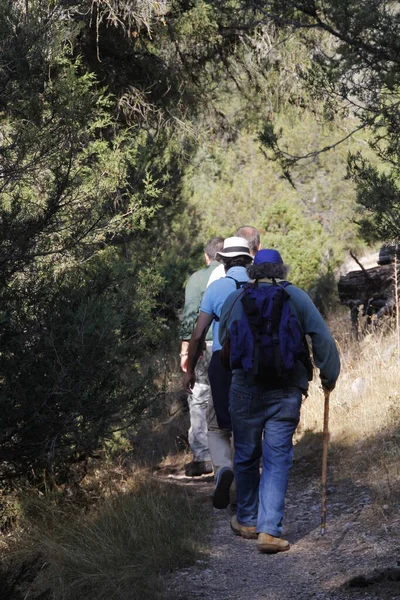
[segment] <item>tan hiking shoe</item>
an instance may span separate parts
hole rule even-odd
[[[248,526],[241,525],[237,520],[236,514],[231,518],[231,528],[235,535],[241,536],[246,539],[257,539],[256,527]]]
[[[290,545],[288,541],[283,539],[272,536],[266,533],[259,533],[258,536],[257,546],[259,551],[262,553],[269,553],[271,554],[286,551],[290,549]]]

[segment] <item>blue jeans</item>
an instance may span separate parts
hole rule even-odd
[[[237,489],[237,519],[240,524],[247,526],[256,526],[258,533],[263,532],[277,537],[281,536],[285,499],[289,474],[293,459],[293,449],[292,438],[299,421],[302,396],[302,392],[299,388],[269,389],[261,385],[244,385],[233,382],[230,389],[230,412],[232,421],[234,445],[234,471]],[[262,472],[260,477],[260,461],[262,457]]]

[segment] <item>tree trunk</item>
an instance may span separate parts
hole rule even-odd
[[[359,300],[364,304],[373,297],[379,297],[388,299],[393,297],[393,285],[394,269],[393,264],[388,264],[364,270],[352,271],[340,277],[338,284],[338,290],[340,301],[344,304],[351,300]]]

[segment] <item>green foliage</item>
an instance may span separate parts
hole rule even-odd
[[[335,273],[332,269],[329,263],[325,267],[325,271],[321,273],[319,277],[317,277],[309,291],[312,297],[314,302],[323,316],[328,319],[330,315],[337,313],[337,309],[339,301],[337,286],[337,280]]]
[[[203,239],[208,235],[232,235],[239,225],[248,224],[258,227],[261,233],[261,242],[264,247],[276,246],[281,252],[286,262],[292,266],[291,277],[293,282],[310,289],[318,277],[325,273],[327,268],[335,269],[341,262],[348,249],[359,245],[356,225],[351,221],[354,213],[355,195],[352,182],[345,180],[347,149],[358,146],[357,142],[348,143],[334,153],[312,159],[305,164],[293,166],[291,174],[292,183],[283,177],[278,165],[265,159],[254,130],[249,127],[250,131],[242,130],[235,141],[227,144],[222,140],[202,145],[186,174],[183,191],[188,197],[198,223],[197,239]],[[312,114],[302,110],[300,120],[298,110],[281,114],[277,119],[284,133],[282,139],[285,144],[291,144],[297,151],[305,153],[309,147],[316,147],[329,139],[332,130],[315,122]]]
[[[304,85],[303,91],[312,101],[313,108],[322,116],[330,115],[346,119],[350,116],[354,121],[353,130],[327,146],[322,146],[311,154],[296,153],[292,146],[284,147],[275,132],[270,127],[264,130],[263,142],[282,166],[285,173],[291,176],[291,168],[301,161],[336,147],[351,135],[363,130],[375,157],[371,161],[371,153],[352,154],[349,161],[349,173],[358,188],[357,201],[368,216],[360,220],[361,232],[369,239],[373,238],[385,241],[398,238],[400,233],[397,216],[400,148],[399,143],[400,121],[398,107],[399,102],[400,54],[399,34],[400,24],[396,7],[393,3],[375,2],[348,2],[344,0],[301,2],[284,1],[280,3],[273,1],[260,3],[259,7],[265,21],[273,20],[282,31],[296,33],[308,48],[310,61],[297,70]],[[321,102],[329,109],[321,108]]]
[[[370,164],[359,154],[349,158],[349,172],[357,184],[357,202],[363,209],[358,221],[361,231],[365,238],[373,241],[378,240],[388,241],[397,240],[400,234],[400,183],[397,169],[392,169],[387,173]]]
[[[263,246],[277,245],[291,265],[294,282],[310,287],[339,263],[345,250],[358,242],[354,227],[348,224],[353,211],[353,184],[344,180],[344,152],[358,150],[358,142],[349,143],[328,158],[317,155],[316,147],[333,145],[328,142],[344,113],[335,118],[333,103],[315,93],[303,94],[305,82],[318,79],[332,86],[341,81],[340,61],[335,60],[329,75],[317,47],[330,48],[321,34],[287,36],[264,12],[268,5],[276,11],[275,3],[220,1],[131,2],[127,0],[61,1],[0,2],[0,150],[2,177],[0,192],[0,409],[4,417],[0,426],[0,459],[8,476],[28,473],[34,477],[44,468],[60,479],[76,455],[92,453],[115,429],[136,421],[159,391],[153,383],[163,350],[173,336],[186,277],[201,264],[203,242],[214,234],[231,235],[243,223],[260,227]],[[267,141],[288,160],[290,144],[308,160],[284,178],[277,165],[265,160]],[[393,68],[386,78],[385,122],[378,125],[386,132],[395,112],[396,76]],[[397,150],[393,136],[376,148],[394,157]],[[343,123],[343,138],[358,115]],[[290,3],[280,3],[284,15],[293,14]],[[279,138],[269,123],[283,132]],[[329,112],[330,128],[323,126]],[[307,23],[316,18],[309,10]],[[299,19],[301,4],[294,11]],[[358,10],[357,18],[368,18]]]
[[[63,479],[68,464],[80,456],[90,455],[114,429],[137,420],[157,391],[153,382],[158,362],[150,359],[165,340],[160,298],[166,283],[153,259],[142,263],[146,248],[141,247],[128,254],[127,243],[133,236],[142,235],[160,208],[158,199],[163,182],[150,164],[146,134],[121,127],[114,116],[115,100],[86,68],[83,59],[72,55],[65,38],[72,35],[67,18],[64,31],[46,4],[31,5],[27,14],[3,1],[0,6],[8,26],[1,29],[3,51],[0,58],[2,141],[2,184],[0,202],[0,295],[3,308],[0,325],[0,404],[3,417],[0,429],[0,453],[4,477],[27,475],[35,479],[45,469],[57,480]]]
[[[290,280],[301,287],[308,289],[321,271],[324,260],[329,263],[330,253],[328,238],[321,225],[318,221],[306,217],[302,214],[301,207],[282,201],[278,201],[266,209],[262,217],[263,229],[268,232],[268,246],[278,248],[286,264],[291,267]]]
[[[162,321],[155,313],[156,298],[162,283],[154,269],[136,267],[121,274],[113,263],[117,257],[105,256],[62,273],[53,281],[53,274],[41,272],[37,282],[15,282],[1,295],[8,307],[1,324],[0,335],[2,342],[0,400],[3,416],[0,432],[0,452],[4,474],[36,473],[41,467],[51,471],[56,478],[61,475],[60,468],[69,457],[88,456],[113,429],[138,418],[146,407],[148,397],[156,393],[153,383],[154,372],[143,368],[142,363],[144,349],[147,354],[155,351],[162,336]],[[26,301],[21,305],[22,294]]]
[[[43,260],[54,254],[63,255],[63,261],[72,260],[78,248],[85,258],[110,236],[121,232],[121,226],[136,228],[155,213],[156,205],[144,207],[140,196],[129,187],[129,173],[137,162],[137,149],[130,141],[128,133],[117,133],[110,141],[107,131],[113,124],[110,112],[112,100],[96,89],[93,75],[86,73],[80,74],[81,66],[78,60],[71,64],[66,57],[58,57],[52,66],[54,73],[44,83],[46,88],[40,95],[40,101],[32,118],[32,92],[25,98],[21,89],[17,91],[19,99],[18,115],[15,114],[15,104],[10,100],[0,118],[4,127],[3,154],[5,161],[3,172],[1,235],[0,254],[3,266],[2,275],[3,281],[39,257]],[[143,200],[148,195],[154,199],[154,185],[149,181],[144,187]]]

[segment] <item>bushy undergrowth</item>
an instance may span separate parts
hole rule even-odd
[[[92,475],[95,480],[83,482],[89,502],[77,502],[77,497],[68,498],[68,489],[64,490],[64,502],[56,501],[49,496],[27,501],[18,500],[18,528],[22,533],[15,556],[18,564],[36,564],[38,554],[44,566],[38,578],[24,583],[20,593],[44,594],[53,600],[129,600],[164,597],[162,579],[169,570],[191,563],[204,551],[205,537],[211,525],[207,505],[178,486],[158,482],[141,474],[133,476],[128,473],[129,467],[99,465]],[[330,414],[329,479],[331,483],[345,479],[368,491],[371,503],[363,518],[372,519],[383,512],[388,520],[394,517],[400,504],[399,465],[400,446],[399,407],[400,374],[395,332],[389,326],[365,335],[358,341],[352,337],[349,317],[346,313],[330,323],[341,353],[342,371],[335,390],[331,393]],[[323,423],[323,396],[316,372],[309,396],[303,403],[299,451],[307,449],[307,432],[312,443],[319,442]],[[174,460],[178,455],[173,442],[163,454],[165,460]],[[155,423],[145,431],[157,447],[157,427]],[[160,427],[173,436],[170,422],[160,420]],[[175,394],[179,381],[174,381]]]

